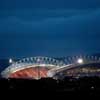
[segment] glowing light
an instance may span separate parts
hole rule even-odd
[[[83,63],[83,59],[81,58],[80,57],[77,61],[77,63],[82,64]]]
[[[13,61],[10,57],[9,62],[10,63],[14,62]]]
[[[94,89],[94,86],[92,86],[91,89]]]

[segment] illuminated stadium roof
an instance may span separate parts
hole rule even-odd
[[[7,78],[11,77],[12,78],[31,78],[38,79],[44,77],[53,77],[58,73],[62,72],[66,70],[66,71],[70,71],[69,70],[74,68],[74,69],[78,67],[79,68],[84,65],[84,66],[90,64],[88,65],[95,64],[100,64],[100,58],[95,56],[75,56],[71,57],[67,57],[63,59],[59,60],[53,58],[45,57],[35,57],[25,58],[16,62],[12,62],[11,58],[10,61],[11,65],[9,66],[1,73],[2,77]]]
[[[29,58],[25,58],[21,60],[20,60],[17,62],[12,63],[12,64],[1,73],[3,77],[4,77],[8,78],[12,72],[13,73],[14,73],[21,70],[28,68],[43,67],[48,67],[46,68],[50,67],[49,68],[59,67],[65,65],[62,61],[57,60],[53,58],[45,57],[31,57]],[[10,60],[11,62],[11,59]]]

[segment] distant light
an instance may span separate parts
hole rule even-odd
[[[10,63],[14,62],[13,61],[10,57],[9,62]]]
[[[77,61],[77,63],[82,64],[83,63],[83,59],[81,58],[80,57]]]
[[[94,86],[92,86],[91,89],[94,89]]]

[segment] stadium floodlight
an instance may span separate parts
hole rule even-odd
[[[10,57],[9,62],[10,63],[14,62],[13,61]]]
[[[80,57],[77,61],[77,63],[82,64],[83,63],[83,59],[81,58]]]

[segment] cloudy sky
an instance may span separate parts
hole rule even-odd
[[[100,51],[100,44],[99,46],[100,40],[100,0],[0,0],[0,58],[12,57],[16,57],[37,56],[55,56],[57,57],[71,55],[84,54],[99,53]]]

